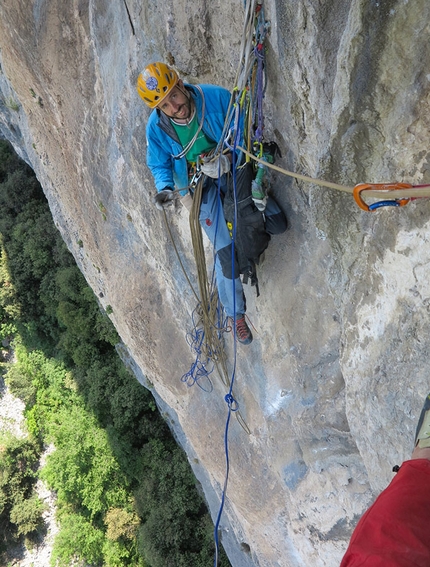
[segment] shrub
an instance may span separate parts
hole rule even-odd
[[[36,479],[36,472],[40,451],[40,444],[35,439],[20,439],[10,434],[3,434],[0,441],[0,550],[4,551],[10,542],[18,540],[20,535],[29,535],[43,525],[42,515],[43,505],[34,490]]]
[[[123,366],[114,348],[119,338],[108,316],[102,312],[96,298],[76,266],[53,223],[45,197],[32,171],[12,156],[9,145],[0,141],[0,235],[2,239],[0,279],[3,285],[0,292],[0,322],[2,333],[15,331],[15,353],[19,363],[8,375],[10,387],[26,401],[27,428],[37,438],[55,444],[56,450],[49,457],[42,476],[56,492],[60,530],[56,540],[52,560],[60,566],[78,562],[109,567],[144,567],[146,557],[149,566],[202,567],[212,563],[213,545],[210,519],[195,486],[195,481],[185,455],[175,443],[167,426],[157,411],[153,398]],[[1,451],[0,478],[0,535],[4,533],[2,520],[6,518],[10,529],[23,534],[37,524],[38,501],[32,496],[38,451],[32,454],[31,446],[24,443],[19,456],[8,451],[8,458],[20,463],[11,473]],[[138,518],[140,523],[137,537],[133,536]],[[220,566],[229,565],[222,555]],[[16,525],[10,522],[12,510]]]
[[[27,535],[37,530],[43,523],[42,514],[45,508],[43,503],[37,495],[34,493],[27,499],[18,499],[11,508],[10,515],[10,521],[17,526],[17,531],[18,535]]]
[[[136,534],[137,528],[140,524],[140,520],[136,513],[128,511],[122,508],[110,508],[105,516],[104,522],[107,528],[106,535],[109,540],[116,541],[122,538],[127,539],[133,539]]]
[[[8,370],[5,376],[5,381],[11,392],[25,403],[27,407],[32,407],[36,400],[36,388],[29,377],[22,373],[18,366],[14,365],[11,365]]]

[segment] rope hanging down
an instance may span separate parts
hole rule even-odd
[[[219,544],[218,533],[225,500],[229,473],[229,459],[228,436],[231,414],[235,414],[243,429],[248,433],[250,432],[240,413],[238,404],[233,393],[236,365],[236,340],[234,342],[233,370],[230,380],[227,371],[226,359],[222,344],[222,332],[226,326],[220,322],[220,309],[217,291],[214,286],[214,279],[208,280],[199,215],[203,178],[200,178],[194,190],[193,203],[190,215],[190,228],[197,267],[200,297],[197,315],[203,330],[194,336],[194,343],[199,349],[203,346],[202,352],[205,357],[205,362],[190,371],[207,372],[209,360],[215,365],[228,391],[225,397],[228,409],[224,438],[226,461],[226,473],[220,508],[214,530],[215,546],[215,566],[218,565]],[[234,150],[240,133],[239,126],[242,116],[241,112],[246,112],[249,127],[257,116],[257,122],[259,129],[258,140],[261,141],[263,128],[261,81],[263,77],[263,52],[262,42],[265,31],[264,24],[258,33],[254,31],[259,19],[255,17],[261,10],[261,5],[252,0],[247,6],[242,44],[241,66],[238,71],[236,87],[232,95],[224,124],[223,133],[215,151],[214,156],[224,151],[224,141],[228,138],[233,140]],[[252,84],[261,94],[257,98],[257,104],[251,106],[250,81],[253,76]],[[235,189],[235,151],[233,151],[233,186]],[[235,239],[233,234],[232,245],[232,261],[234,274],[234,247]],[[259,39],[258,52],[254,44],[257,35]],[[193,383],[193,377],[189,373],[186,378]],[[234,103],[234,97],[240,98],[240,104]],[[233,129],[229,132],[231,122],[235,123]]]
[[[239,65],[222,135],[214,152],[214,156],[223,152],[225,147],[233,151],[233,169],[235,165],[236,150],[243,152],[247,160],[254,160],[263,171],[268,167],[297,179],[352,194],[361,209],[371,211],[383,206],[403,206],[413,199],[430,196],[430,190],[427,185],[415,187],[408,184],[360,184],[354,188],[313,178],[286,170],[276,166],[264,157],[264,126],[263,103],[265,88],[264,42],[268,29],[268,23],[264,20],[263,3],[256,0],[245,0],[245,10],[244,25],[241,43]],[[226,473],[220,508],[215,526],[215,567],[217,566],[219,549],[218,532],[226,496],[229,472],[228,431],[232,412],[235,413],[245,431],[249,431],[238,410],[238,405],[233,394],[236,363],[236,342],[234,342],[234,360],[232,376],[229,381],[225,355],[222,343],[222,335],[226,327],[221,315],[222,311],[213,277],[208,281],[201,229],[198,218],[203,177],[195,188],[192,210],[190,216],[190,224],[198,271],[200,299],[194,314],[196,320],[193,326],[203,328],[194,334],[191,343],[197,354],[196,363],[183,378],[190,386],[197,382],[201,376],[208,377],[212,370],[210,363],[218,370],[224,384],[229,390],[225,398],[228,408],[224,437],[226,461]],[[363,199],[363,193],[372,198],[380,198],[381,193],[395,199],[368,206]],[[243,137],[245,147],[238,146],[237,141],[240,137],[240,124],[244,125]]]
[[[219,300],[213,272],[211,279],[208,279],[202,230],[199,220],[199,214],[201,202],[203,185],[203,177],[201,177],[195,188],[192,206],[189,219],[193,250],[196,262],[200,297],[195,313],[197,320],[194,324],[195,335],[192,347],[197,355],[195,363],[187,374],[183,376],[182,380],[193,386],[202,376],[207,377],[216,369],[225,387],[229,388],[230,393],[233,397],[233,380],[229,379],[226,356],[223,345],[223,333],[229,329],[222,316],[223,310]],[[237,420],[246,433],[251,433],[237,407],[235,411]]]
[[[236,173],[237,142],[240,137],[240,131],[239,126],[244,118],[245,127],[244,138],[249,148],[253,144],[262,146],[264,124],[262,108],[264,89],[264,48],[263,43],[267,28],[262,9],[262,3],[255,0],[245,1],[245,10],[244,27],[241,44],[240,63],[236,77],[236,86],[233,90],[229,109],[224,126],[225,138],[218,143],[217,152],[223,151],[223,142],[232,152],[232,169],[235,212],[235,220],[233,224],[232,247],[232,263],[234,267],[235,244],[237,213]],[[224,435],[225,460],[226,466],[225,477],[220,506],[214,528],[215,552],[214,567],[218,567],[219,553],[219,535],[220,523],[225,503],[229,476],[230,464],[228,437],[231,415],[238,412],[238,405],[233,395],[233,391],[236,369],[236,341],[234,341],[233,371],[231,377],[229,390],[225,397],[228,409]],[[233,121],[233,128],[227,133],[229,126]]]

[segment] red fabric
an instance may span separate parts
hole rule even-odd
[[[393,480],[361,518],[353,533],[348,549],[339,567],[430,567],[430,461],[425,459],[405,461]]]

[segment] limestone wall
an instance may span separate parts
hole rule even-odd
[[[272,240],[259,273],[261,297],[247,289],[248,313],[256,330],[253,345],[238,348],[235,393],[250,435],[233,419],[230,429],[230,474],[227,502],[221,524],[222,538],[234,567],[337,566],[357,519],[392,476],[391,468],[410,454],[417,417],[430,383],[428,376],[430,281],[430,204],[426,199],[372,213],[361,212],[349,195],[273,174],[273,191],[290,219],[290,230]],[[210,393],[196,386],[189,388],[180,380],[194,360],[185,339],[195,302],[177,259],[162,217],[152,204],[154,189],[145,161],[145,125],[149,114],[133,88],[140,69],[151,60],[169,60],[189,82],[214,82],[232,89],[238,60],[243,18],[243,1],[156,0],[152,2],[83,0],[4,0],[0,5],[0,131],[33,167],[47,195],[56,224],[102,305],[114,309],[111,317],[126,347],[126,355],[141,381],[153,385],[155,395],[203,484],[213,515],[217,513],[225,472],[223,435],[227,413],[224,385],[214,376]],[[266,17],[271,23],[267,55],[266,136],[279,144],[282,154],[281,167],[350,186],[360,182],[396,181],[430,183],[429,120],[430,3],[426,0],[301,0],[265,0]],[[188,272],[194,277],[187,213],[179,209],[169,216],[174,237]],[[232,365],[232,337],[226,337],[226,347]]]

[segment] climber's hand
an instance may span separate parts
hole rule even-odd
[[[231,167],[231,163],[228,157],[224,154],[221,154],[213,158],[209,156],[203,158],[203,162],[201,165],[201,169],[202,173],[209,177],[216,179],[225,173],[229,172]]]
[[[160,191],[155,195],[154,202],[158,210],[163,210],[172,205],[175,197],[175,193],[172,188],[168,187]]]

